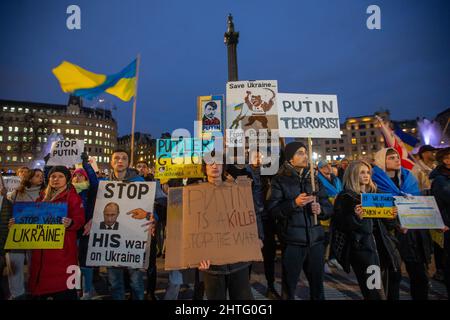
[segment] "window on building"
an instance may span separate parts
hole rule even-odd
[[[59,133],[61,133],[61,129],[58,128],[57,131]]]
[[[16,142],[20,141],[19,140],[19,137],[18,136],[14,136],[14,139],[12,139]]]
[[[329,145],[329,140],[326,140],[325,143],[327,145]]]
[[[66,124],[70,124],[70,120],[66,120]]]
[[[76,129],[75,131],[75,135],[76,133],[78,136],[79,132],[79,129]]]
[[[361,138],[361,143],[367,143],[367,138]]]
[[[3,142],[3,137],[4,136],[0,135],[0,142]]]
[[[19,130],[19,128],[18,127],[14,127],[14,132],[18,132]]]
[[[55,124],[56,124],[57,120],[56,119],[52,119],[52,123]]]
[[[65,133],[68,134],[70,133],[70,129],[65,129]]]
[[[366,132],[360,132],[360,136],[366,136]]]
[[[337,143],[336,140],[332,140],[332,144],[336,144]]]
[[[344,151],[346,149],[343,147],[339,147],[339,151]]]
[[[351,142],[353,145],[357,144],[357,139],[356,138],[352,138],[351,141]]]
[[[0,132],[4,131],[3,130],[3,126],[0,126]]]
[[[71,129],[70,132],[71,134],[75,134],[75,130],[73,129]]]
[[[6,149],[8,150],[6,151],[11,151],[12,149],[12,148],[9,144]]]

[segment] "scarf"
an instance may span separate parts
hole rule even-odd
[[[322,173],[318,172],[318,178],[325,188],[329,197],[336,197],[338,193],[340,193],[343,189],[342,185],[339,179],[339,178],[336,177],[332,175],[331,177],[333,178],[331,183]]]
[[[412,173],[408,170],[402,167],[400,173],[401,171],[401,184],[399,189],[387,174],[381,169],[377,166],[374,166],[372,170],[372,179],[376,184],[379,191],[385,193],[389,193],[395,196],[416,195],[420,195],[420,193],[417,180]]]
[[[88,181],[84,181],[82,182],[76,183],[72,183],[72,184],[75,188],[77,193],[79,194],[83,191],[88,189],[90,185]]]

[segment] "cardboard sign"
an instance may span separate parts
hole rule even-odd
[[[340,126],[338,110],[337,95],[294,94],[279,93],[278,98],[278,109],[279,129],[280,137],[299,137],[322,138],[340,138]]]
[[[409,229],[440,229],[444,228],[444,224],[434,196],[411,196],[407,197],[399,196],[394,196],[395,205],[397,206],[399,219],[402,227]]]
[[[212,265],[220,265],[246,261],[262,261],[262,257],[251,188],[251,181],[247,179],[241,179],[234,183],[225,183],[219,186],[206,183],[179,188],[169,193],[168,212],[168,237],[165,270],[184,269],[191,267],[197,267],[202,260],[210,260]]]
[[[235,81],[227,83],[226,94],[226,101],[227,105],[226,110],[226,140],[227,146],[243,146],[245,143],[245,132],[250,129],[258,130],[263,129],[269,130],[278,129],[277,103],[278,87],[277,80],[259,80],[257,81]]]
[[[5,249],[62,249],[64,245],[65,228],[62,222],[62,218],[67,216],[67,203],[35,202],[16,202],[13,207],[13,216],[16,222],[9,231],[5,247]]]
[[[200,178],[204,177],[202,170],[202,159],[205,153],[210,153],[214,148],[214,141],[210,140],[194,138],[184,138],[179,139],[157,139],[157,156],[155,172],[155,178],[160,179],[189,178]]]
[[[148,227],[143,225],[147,222],[147,213],[153,212],[156,182],[134,182],[100,181],[94,212],[92,227],[90,235],[86,264],[90,266],[107,266],[139,268],[146,268],[148,264],[150,237],[147,231]]]
[[[10,193],[16,190],[20,185],[21,181],[20,177],[16,176],[6,176],[1,178],[3,179],[3,184],[4,188],[6,188],[7,193]]]
[[[394,218],[393,211],[394,204],[394,200],[391,194],[374,194],[366,193],[361,195],[361,200],[363,212],[363,218],[387,218],[392,219]]]
[[[84,140],[60,140],[58,141],[54,141],[51,146],[50,157],[47,163],[48,166],[55,166],[60,165],[70,167],[82,162],[81,155],[84,150]]]
[[[222,132],[223,126],[223,107],[224,99],[223,95],[215,95],[213,96],[199,96],[197,100],[197,118],[201,125],[201,127],[199,131],[203,137],[207,137],[213,132]]]

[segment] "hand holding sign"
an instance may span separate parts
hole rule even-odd
[[[201,261],[199,266],[198,269],[201,270],[205,270],[209,269],[210,265],[210,260],[204,260],[202,261]]]
[[[83,237],[84,236],[86,236],[90,234],[90,231],[92,227],[92,219],[90,219],[86,224],[84,227]]]
[[[141,226],[143,227],[147,226],[149,227],[144,230],[146,232],[150,232],[152,236],[155,236],[156,230],[156,220],[153,213],[150,213],[150,215],[149,222],[146,223]]]
[[[62,218],[62,221],[65,228],[71,227],[70,226],[72,222],[72,219],[67,217],[63,217],[65,218]]]
[[[314,201],[311,205],[312,213],[315,215],[319,215],[321,211],[321,208],[319,203],[315,202],[315,199]]]
[[[354,211],[359,220],[363,219],[363,209],[361,204],[357,205],[356,204]]]

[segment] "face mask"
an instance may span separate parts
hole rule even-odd
[[[89,188],[89,182],[87,181],[82,181],[84,182],[76,183],[72,183],[75,188],[77,192],[78,193],[83,192],[81,191],[85,190]]]

